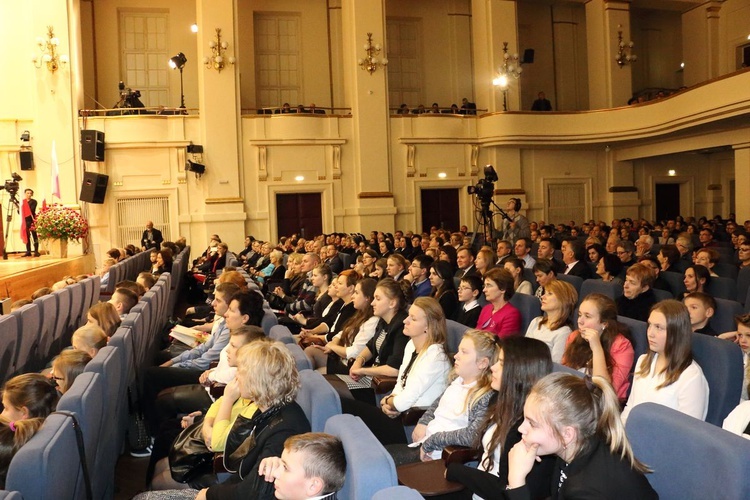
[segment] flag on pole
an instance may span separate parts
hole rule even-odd
[[[52,141],[51,158],[51,195],[56,196],[59,200],[61,197],[60,193],[59,176],[59,167],[56,152],[56,145],[54,140]]]
[[[30,206],[28,200],[24,198],[22,202],[21,219],[21,228],[20,235],[23,243],[26,244],[28,243],[27,222],[27,217],[33,217]]]

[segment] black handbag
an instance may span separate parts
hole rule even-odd
[[[273,419],[284,406],[280,405],[271,408],[263,412],[257,411],[252,418],[248,418],[241,415],[238,416],[227,438],[223,460],[225,469],[229,472],[238,473],[242,479],[242,461],[255,449],[257,436],[267,429],[273,426]]]
[[[181,483],[187,483],[202,475],[212,473],[214,453],[206,445],[202,433],[203,417],[197,417],[193,424],[183,429],[173,443],[168,456],[171,475],[174,480]]]

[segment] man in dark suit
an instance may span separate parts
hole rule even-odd
[[[163,241],[162,231],[154,228],[153,222],[149,220],[146,224],[146,229],[143,233],[141,241],[142,249],[144,251],[154,248],[159,249]]]
[[[566,266],[563,274],[581,277],[585,280],[593,277],[591,270],[588,265],[584,260],[585,256],[585,250],[584,243],[576,238],[568,238],[563,241],[562,246],[563,261]]]
[[[39,257],[38,247],[39,243],[37,233],[36,231],[31,229],[36,217],[37,201],[32,198],[34,194],[33,189],[27,188],[24,192],[24,199],[22,203],[22,234],[23,240],[26,245],[26,252],[23,257],[31,257],[31,243],[32,237],[34,242],[34,250],[33,254],[35,257]]]
[[[534,111],[552,111],[551,102],[546,98],[545,93],[540,91],[538,94],[538,98],[533,102],[531,110]]]
[[[326,248],[326,258],[325,262],[331,269],[334,274],[338,274],[342,272],[344,267],[343,262],[338,254],[338,250],[334,244],[329,244]]]
[[[454,276],[459,280],[468,275],[475,274],[477,273],[474,263],[475,255],[473,249],[468,246],[461,246],[457,252],[457,261],[458,269]]]
[[[552,267],[555,271],[555,273],[561,273],[565,271],[566,267],[563,263],[554,257],[554,252],[555,250],[554,243],[550,237],[543,237],[539,243],[537,251],[537,259],[548,259],[552,263]]]

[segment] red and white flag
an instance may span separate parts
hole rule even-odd
[[[61,199],[59,179],[59,168],[57,156],[56,151],[56,145],[54,140],[52,141],[51,156],[51,195],[55,196],[59,199]]]

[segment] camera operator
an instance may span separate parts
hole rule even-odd
[[[26,246],[26,252],[22,257],[31,257],[31,240],[33,236],[34,248],[33,257],[40,257],[38,250],[39,244],[37,232],[31,229],[36,219],[36,215],[37,201],[32,198],[34,191],[28,187],[24,192],[24,197],[21,210],[22,220],[21,234],[22,240]]]
[[[502,239],[513,242],[517,241],[520,238],[530,238],[530,227],[527,218],[518,212],[521,208],[521,200],[518,198],[510,198],[507,203],[506,210],[508,216],[510,220],[503,219],[502,226]]]

